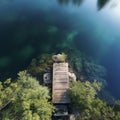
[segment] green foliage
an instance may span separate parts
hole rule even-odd
[[[28,72],[32,75],[36,77],[40,75],[40,74],[44,72],[45,68],[50,67],[51,67],[53,62],[52,59],[52,54],[42,54],[41,56],[35,59],[32,59],[32,61],[29,67],[28,68]]]
[[[120,111],[120,100],[116,100],[113,102],[114,108],[115,111]]]
[[[29,75],[26,71],[24,71],[18,73],[18,78],[16,82],[14,83],[10,82],[10,80],[7,80],[4,84],[0,83],[0,96],[1,94],[0,101],[0,111],[2,115],[2,120],[16,120],[20,119],[25,120],[50,120],[52,115],[53,109],[54,111],[53,105],[47,100],[50,98],[48,89],[45,87],[41,86],[37,80]]]
[[[7,106],[5,105],[7,105],[12,101],[13,101],[16,95],[18,90],[17,85],[17,83],[12,83],[11,85],[11,79],[7,79],[4,83],[0,82],[0,110],[5,107]]]
[[[85,109],[88,109],[92,103],[92,101],[95,99],[95,97],[97,95],[96,89],[98,89],[99,91],[100,87],[99,87],[98,86],[96,87],[96,83],[94,83],[92,84],[89,81],[87,81],[84,83],[79,81],[78,82],[74,82],[71,84],[71,86],[69,90],[70,92],[71,99],[72,101],[75,104],[76,108],[80,109],[80,111],[84,111]],[[96,87],[96,89],[94,87]]]
[[[98,90],[99,92],[101,88],[101,84],[96,82],[96,81],[92,83],[88,82],[89,81],[83,82],[77,81],[79,82],[73,82],[70,87],[69,91],[72,103],[76,109],[80,112],[80,115],[78,119],[83,120],[118,120],[119,117],[120,119],[120,112],[118,112],[114,111],[112,107],[108,106],[105,102],[98,98],[97,96]]]

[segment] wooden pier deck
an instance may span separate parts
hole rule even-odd
[[[69,83],[68,68],[68,63],[54,63],[53,66],[53,76],[52,91],[52,99],[53,103],[58,103],[62,104],[61,103],[65,104],[70,102],[70,100],[68,94]]]

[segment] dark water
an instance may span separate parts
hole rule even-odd
[[[49,53],[53,52],[60,51],[65,48],[69,48],[73,47],[100,61],[106,67],[108,71],[108,75],[107,79],[109,86],[109,88],[112,92],[114,96],[120,98],[120,54],[120,4],[119,0],[112,0],[110,1],[106,0],[102,0],[105,2],[101,2],[100,0],[68,0],[6,0],[1,0],[0,3],[0,75],[3,80],[7,75],[7,77],[27,67],[30,62],[32,58],[37,56],[45,52]]]

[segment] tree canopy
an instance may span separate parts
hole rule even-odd
[[[114,111],[112,107],[108,105],[102,100],[98,98],[97,94],[100,90],[101,88],[101,84],[96,82],[96,81],[92,83],[88,82],[90,81],[83,82],[77,81],[72,83],[70,88],[69,91],[71,99],[71,101],[73,105],[80,114],[80,116],[78,116],[78,119],[81,120],[116,120],[120,119],[120,112]]]
[[[48,89],[45,87],[41,86],[37,80],[29,75],[26,71],[23,71],[18,73],[18,78],[16,82],[11,82],[11,78],[7,80],[3,83],[0,82],[0,111],[2,120],[40,120],[50,120],[54,109],[52,104],[48,101],[49,99],[50,98]]]

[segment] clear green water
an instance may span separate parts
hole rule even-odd
[[[70,2],[68,3],[64,0],[1,0],[0,3],[0,73],[1,79],[12,75],[17,72],[26,68],[30,62],[32,58],[46,52],[46,53],[57,52],[61,51],[65,48],[75,48],[96,59],[97,59],[107,68],[108,72],[107,81],[108,79],[109,88],[115,96],[119,96],[120,88],[119,89],[120,83],[120,73],[119,75],[120,67],[120,5],[119,0],[112,0],[104,5],[103,6],[96,0],[83,0],[83,2],[79,2],[82,0],[78,0],[78,3]]]

